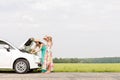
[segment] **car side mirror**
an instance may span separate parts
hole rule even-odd
[[[10,51],[10,46],[8,45],[4,45],[4,47],[9,53]]]

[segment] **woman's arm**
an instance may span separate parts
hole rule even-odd
[[[34,49],[32,49],[30,53],[35,53],[35,49],[38,47],[36,46],[35,45]]]
[[[42,48],[43,44],[40,44],[39,49],[37,52],[40,52],[41,48]]]
[[[36,53],[40,52],[41,48],[42,48],[43,44],[40,44],[39,49],[35,50],[34,54],[35,53]],[[36,46],[36,48],[37,48],[37,47]]]
[[[53,42],[48,42],[48,44],[47,44],[50,48],[51,49],[53,45]]]

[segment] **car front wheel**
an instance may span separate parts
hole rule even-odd
[[[15,72],[20,73],[27,73],[25,72],[29,71],[29,65],[28,61],[23,59],[20,59],[16,61],[14,65]]]

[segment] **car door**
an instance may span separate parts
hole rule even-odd
[[[7,46],[11,46],[10,45],[3,41],[0,41],[0,68],[10,68],[11,66],[10,67],[11,61],[12,56],[11,51],[10,51],[6,49],[5,48],[6,44]]]

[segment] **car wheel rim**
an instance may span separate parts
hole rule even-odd
[[[16,68],[17,72],[20,72],[21,73],[26,71],[27,66],[25,62],[21,61],[16,64]]]

